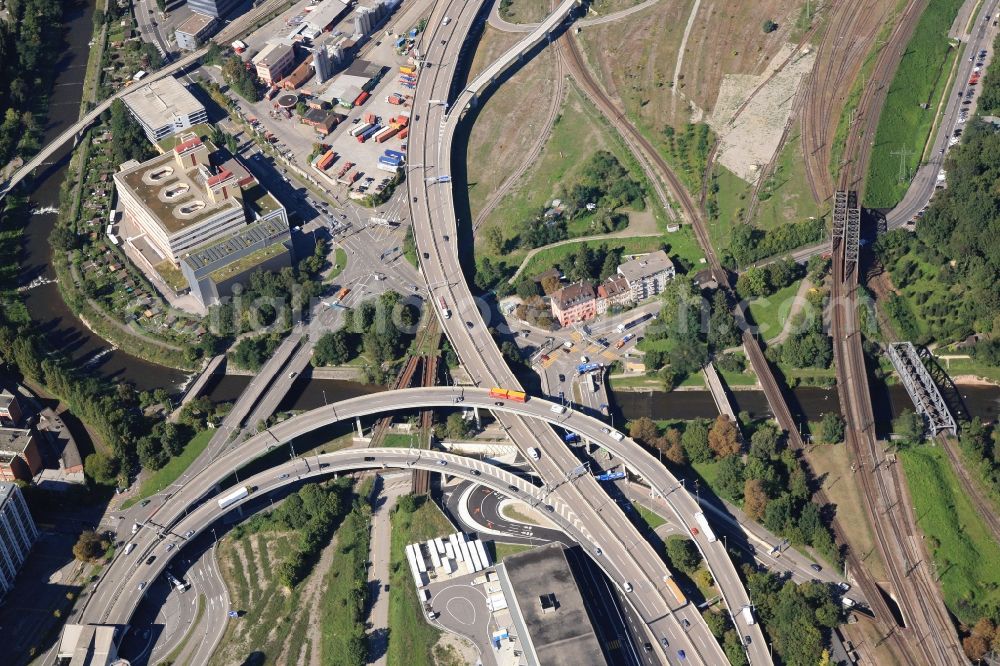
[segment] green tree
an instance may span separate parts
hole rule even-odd
[[[504,245],[504,239],[503,232],[499,225],[488,225],[483,233],[487,246],[492,253],[499,255],[503,253]]]
[[[715,487],[718,492],[728,500],[735,502],[743,497],[744,487],[744,465],[738,456],[729,456],[724,458],[719,462]]]
[[[83,561],[92,561],[100,557],[107,550],[108,544],[94,530],[85,530],[81,534],[73,548],[74,557],[78,560]]]
[[[118,472],[118,465],[115,459],[101,453],[91,453],[86,457],[84,467],[86,474],[98,484],[107,486],[111,486],[115,485]]]
[[[923,417],[916,413],[910,409],[904,409],[897,418],[893,420],[893,431],[900,439],[904,444],[917,444],[923,441],[924,437],[925,429]]]
[[[729,308],[725,293],[721,290],[716,290],[712,297],[711,312],[709,321],[708,340],[710,346],[715,350],[726,349],[738,345],[740,341],[740,334],[737,328],[735,320]]]
[[[346,330],[342,329],[331,333],[325,333],[316,343],[311,363],[317,367],[341,365],[349,360],[353,355],[349,335]]]
[[[701,561],[701,557],[693,541],[687,538],[673,536],[666,539],[666,554],[672,565],[678,569],[690,575],[697,569]]]
[[[682,445],[688,459],[693,463],[702,463],[711,461],[712,457],[712,453],[708,443],[708,429],[704,422],[700,420],[695,420],[687,424],[681,438]]]
[[[828,412],[823,415],[818,425],[816,436],[819,442],[827,444],[835,444],[843,441],[845,432],[845,424],[840,414],[835,412]]]
[[[764,459],[777,455],[782,434],[776,425],[769,421],[758,426],[751,436],[750,443],[750,455]]]
[[[464,419],[461,414],[453,413],[446,419],[445,431],[448,438],[454,440],[461,440],[465,438],[470,434],[472,426],[469,421]]]

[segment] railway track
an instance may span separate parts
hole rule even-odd
[[[572,37],[568,37],[565,53],[569,59],[570,71],[585,92],[623,135],[639,144],[665,180],[671,187],[683,211],[692,222],[698,241],[719,284],[731,292],[728,274],[723,268],[710,242],[701,212],[687,191],[652,146],[614,106],[590,75]],[[786,431],[790,448],[798,450],[804,448],[797,426],[768,363],[758,342],[748,329],[743,312],[737,308],[734,313],[743,331],[743,345],[750,363],[758,377],[779,426]],[[891,641],[897,653],[906,658],[906,663],[915,663],[893,620],[893,614],[884,599],[880,589],[855,553],[848,548],[847,562],[877,617],[885,640]],[[847,543],[843,532],[835,518],[833,528],[839,543]],[[815,496],[817,501],[824,503],[829,502],[824,493],[820,490]]]
[[[839,2],[832,10],[827,28],[820,46],[807,93],[803,118],[803,153],[805,158],[806,174],[815,202],[827,201],[833,194],[834,186],[830,171],[831,147],[836,131],[836,123],[845,103],[851,82],[855,79],[870,51],[886,18],[886,9],[881,7],[897,0],[865,0],[859,3]]]
[[[436,385],[438,363],[439,357],[432,354],[423,357],[423,368],[422,387],[430,387]],[[430,490],[430,473],[423,469],[417,469],[412,472],[412,484],[413,492],[419,494],[427,494]],[[420,437],[419,448],[425,448],[433,423],[433,410],[425,409],[420,412]]]

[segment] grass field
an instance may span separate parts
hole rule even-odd
[[[500,512],[507,518],[513,521],[535,525],[540,525],[539,521],[521,508],[522,507],[507,503],[503,507]]]
[[[507,556],[514,555],[531,549],[533,546],[522,544],[512,544],[493,541],[495,561],[500,562],[504,560]]]
[[[140,484],[139,496],[130,499],[123,503],[122,508],[126,509],[141,500],[156,494],[164,489],[179,478],[190,465],[205,450],[215,430],[206,430],[198,433],[189,441],[180,455],[173,458],[162,468],[154,472]]]
[[[347,265],[348,256],[345,250],[341,247],[337,247],[335,252],[334,265],[326,280],[331,281],[335,280],[343,271]]]
[[[717,165],[713,178],[718,187],[718,192],[714,195],[718,208],[717,217],[708,220],[708,231],[713,247],[719,250],[729,247],[732,228],[737,224],[742,224],[748,202],[751,188],[748,183],[721,165]]]
[[[983,364],[971,358],[939,358],[938,362],[948,373],[952,377],[963,375],[972,375],[996,382],[1000,383],[1000,367],[991,366]]]
[[[884,566],[879,556],[867,518],[861,493],[851,471],[846,447],[842,445],[806,447],[804,457],[833,507],[840,527],[843,531],[851,548],[858,554],[865,566],[877,580],[884,580],[886,576]]]
[[[393,628],[390,633],[387,654],[388,666],[434,666],[432,650],[440,635],[440,631],[426,622],[406,563],[405,548],[407,544],[449,534],[455,530],[434,503],[422,499],[418,499],[418,505],[414,513],[407,513],[398,504],[391,517],[392,527],[390,574],[389,626]]]
[[[648,525],[650,529],[655,529],[660,526],[666,524],[667,521],[658,514],[647,508],[638,502],[632,501],[632,504],[644,522]]]
[[[299,633],[298,624],[308,626],[309,618],[298,611],[299,593],[294,590],[290,591],[278,582],[273,566],[283,554],[293,550],[298,537],[294,532],[267,532],[247,535],[239,539],[224,539],[219,546],[220,569],[229,593],[231,607],[245,613],[239,620],[229,623],[221,641],[213,654],[213,661],[220,663],[241,663],[254,652],[260,652],[269,663],[277,663],[284,651],[283,647],[286,637]]]
[[[867,178],[864,206],[875,208],[892,207],[902,198],[917,167],[954,59],[959,51],[950,45],[947,35],[963,0],[935,0],[924,10],[906,49],[889,90],[876,133],[874,148]],[[900,158],[899,151],[903,151],[904,179],[900,182]]]
[[[387,447],[410,448],[418,448],[419,442],[418,437],[416,433],[387,433],[384,438],[382,446]]]
[[[786,142],[777,162],[773,173],[762,186],[759,193],[759,202],[754,215],[754,222],[763,229],[773,229],[787,223],[821,215],[825,210],[813,200],[806,174],[801,143],[800,124]]]
[[[933,557],[937,575],[941,582],[946,605],[963,623],[971,625],[984,615],[989,615],[1000,601],[1000,569],[995,564],[1000,561],[1000,545],[993,540],[991,534],[962,490],[941,448],[924,446],[902,451],[900,456],[910,489],[918,524],[926,536],[926,546]]]
[[[645,176],[625,146],[599,113],[574,85],[569,85],[565,103],[537,160],[483,222],[483,228],[498,224],[504,234],[504,241],[511,241],[516,235],[519,222],[528,219],[544,205],[562,194],[562,187],[573,183],[590,157],[599,150],[610,151],[628,171],[632,179],[645,184]],[[639,217],[648,217],[651,211],[657,222],[645,231],[655,231],[666,217],[647,184],[647,211],[629,213],[633,225]],[[519,248],[500,256],[491,251],[487,243],[477,243],[477,256],[488,256],[492,259],[515,265],[522,260],[527,251]],[[470,195],[470,202],[475,202],[480,195],[475,192],[475,185]],[[471,161],[477,156],[469,155]],[[470,169],[470,183],[473,177]]]
[[[765,339],[770,339],[776,336],[781,332],[791,310],[793,300],[802,281],[798,280],[765,298],[755,298],[748,301],[748,308],[751,316],[759,328],[761,336]]]
[[[757,379],[748,362],[745,362],[746,369],[742,372],[732,372],[723,370],[716,365],[717,371],[727,385],[732,387],[737,386],[752,386],[757,384]],[[745,360],[746,358],[743,352],[737,352],[733,354]]]
[[[351,641],[364,640],[364,598],[360,591],[367,582],[367,564],[369,556],[371,516],[363,507],[353,510],[337,530],[336,543],[323,582],[320,606],[321,620],[321,655],[323,664],[348,664],[343,655],[348,652]]]

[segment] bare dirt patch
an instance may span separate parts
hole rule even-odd
[[[811,49],[803,49],[793,55],[795,46],[785,43],[761,74],[727,74],[722,80],[715,107],[708,122],[720,139],[717,161],[744,180],[753,183],[759,177],[762,167],[771,161],[779,147],[780,141],[795,105],[797,96],[803,93],[801,82],[813,66],[815,55]],[[731,125],[730,120],[752,94],[750,102]]]
[[[740,3],[702,0],[685,51],[681,73],[682,80],[677,83],[677,91],[699,108],[707,110],[714,109],[723,78],[732,74],[760,74],[789,38],[802,3],[798,0],[762,0]],[[763,32],[762,23],[769,18],[779,25],[777,30],[768,34]]]

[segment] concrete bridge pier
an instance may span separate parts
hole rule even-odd
[[[360,418],[361,417],[356,417],[356,424],[358,435],[358,437],[362,439],[364,438],[364,434],[362,424]]]
[[[473,407],[474,418],[478,429],[482,429],[481,416],[480,411],[477,405],[476,407]]]

